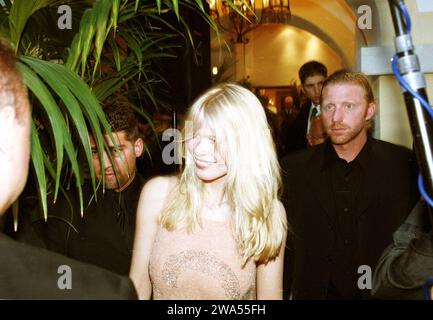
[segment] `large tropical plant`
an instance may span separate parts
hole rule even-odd
[[[198,11],[212,24],[205,11],[201,0],[192,1],[158,0],[154,3],[122,0],[72,1],[45,0],[5,0],[0,8],[0,36],[11,43],[19,58],[19,67],[22,72],[24,80],[30,91],[33,108],[33,120],[31,134],[32,151],[31,156],[44,215],[47,216],[47,194],[51,180],[54,202],[65,181],[74,181],[81,197],[81,187],[84,175],[84,167],[78,159],[79,150],[84,153],[93,187],[97,187],[92,164],[92,156],[88,138],[89,127],[97,141],[99,154],[103,152],[104,145],[103,132],[111,133],[100,104],[122,88],[141,97],[130,101],[142,101],[144,98],[157,106],[158,102],[153,93],[153,88],[163,80],[152,68],[152,60],[171,57],[167,49],[174,44],[167,41],[176,33],[177,28],[164,19],[164,15],[173,11],[182,25],[183,21],[178,7],[185,6]],[[83,12],[78,32],[71,43],[65,43],[65,39],[60,39],[56,19],[41,33],[34,32],[36,28],[46,25],[54,9],[65,3],[74,7],[74,14]],[[146,110],[138,107],[146,117]],[[81,212],[84,205],[81,199]],[[61,51],[61,47],[70,49]]]
[[[31,94],[33,109],[33,120],[31,134],[32,153],[31,157],[44,216],[47,217],[47,190],[52,189],[54,202],[65,184],[73,181],[82,199],[82,192],[81,187],[86,166],[95,191],[97,186],[92,165],[92,156],[88,138],[88,128],[92,131],[101,155],[106,144],[102,132],[111,133],[100,103],[115,96],[120,90],[133,98],[126,100],[147,118],[146,109],[136,103],[144,100],[156,105],[160,104],[154,93],[154,88],[165,81],[153,68],[152,61],[172,57],[169,49],[179,44],[170,40],[180,35],[187,39],[192,40],[188,26],[182,18],[182,7],[199,13],[216,32],[218,28],[206,12],[203,0],[157,0],[153,1],[103,0],[90,1],[58,0],[4,0],[0,9],[0,36],[11,43],[19,58],[19,67]],[[74,8],[74,16],[80,16],[79,28],[73,37],[62,37],[56,25],[56,20],[51,21],[51,28],[46,22],[54,19],[53,10],[64,3]],[[80,153],[84,154],[85,166],[78,159]],[[177,22],[173,25],[170,15],[175,16]],[[83,212],[83,204],[81,199],[80,205]]]
[[[76,179],[76,185],[81,196],[81,186],[82,174],[77,159],[77,151],[73,144],[71,130],[77,132],[80,142],[84,147],[87,159],[91,159],[90,148],[87,133],[85,117],[89,120],[93,127],[97,128],[95,135],[100,139],[102,135],[101,127],[110,130],[98,101],[88,85],[72,71],[63,65],[49,61],[43,59],[47,54],[43,45],[44,39],[31,39],[32,32],[25,32],[33,15],[48,7],[60,5],[59,1],[47,0],[37,0],[33,1],[7,1],[1,9],[1,36],[9,40],[19,57],[19,65],[25,82],[32,94],[31,98],[34,109],[31,136],[32,151],[31,155],[33,167],[36,174],[41,201],[45,216],[47,212],[47,173],[55,180],[54,199],[56,199],[60,185],[61,174],[65,163],[69,164]],[[48,133],[51,141],[43,147],[40,137],[41,132]],[[90,175],[95,182],[93,169]],[[50,152],[51,146],[55,152]]]

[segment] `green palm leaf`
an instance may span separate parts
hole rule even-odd
[[[180,19],[179,8],[179,4],[178,0],[172,0],[172,6],[177,18]]]
[[[92,157],[87,128],[84,116],[76,97],[72,93],[68,85],[63,78],[63,73],[68,72],[64,66],[28,57],[22,57],[21,60],[28,65],[40,75],[44,80],[58,96],[65,105],[67,113],[68,112],[77,132],[79,137],[79,141],[84,148],[85,153],[89,166],[90,173],[93,185],[95,189],[95,175],[92,163]],[[54,199],[57,199],[57,184],[56,186]],[[87,94],[91,94],[90,90]]]
[[[39,194],[42,203],[43,213],[46,221],[47,218],[47,187],[45,170],[44,163],[44,153],[41,146],[38,133],[34,122],[32,122],[31,129],[31,157],[33,166],[37,179]]]
[[[143,60],[142,49],[140,45],[133,36],[132,37],[129,33],[123,32],[120,33],[120,34],[126,41],[129,47],[134,53],[138,61],[138,68],[141,69]]]
[[[55,190],[58,190],[63,160],[64,134],[66,124],[57,104],[49,91],[44,84],[34,72],[23,63],[19,63],[20,72],[22,72],[24,81],[30,90],[32,91],[42,104],[45,109],[46,114],[49,120],[53,135],[56,154],[56,173]]]
[[[120,7],[120,0],[112,0],[112,9],[111,20],[111,24],[115,31],[117,28],[118,18]]]
[[[92,78],[94,78],[96,71],[100,61],[100,58],[105,41],[110,30],[112,25],[107,28],[107,23],[110,11],[116,11],[116,9],[113,10],[113,5],[112,0],[97,0],[92,9],[92,14],[94,15],[94,19],[96,32],[94,43],[95,47],[95,64],[93,70],[93,74]],[[113,17],[113,21],[118,19]]]
[[[80,181],[82,175],[81,174],[72,142],[66,123],[60,109],[46,86],[32,70],[23,63],[19,63],[19,66],[26,84],[35,95],[41,103],[47,114],[53,134],[56,151],[56,177],[55,190],[58,191],[63,160],[63,150],[65,150],[68,156],[74,174],[77,180],[76,185],[78,189],[80,200],[80,206],[81,212],[83,212],[82,189]],[[44,216],[46,216],[46,212],[44,212]]]
[[[17,51],[18,49],[20,40],[24,29],[30,16],[42,8],[52,5],[58,4],[60,2],[57,0],[31,0],[21,1],[17,0],[12,2],[12,6],[10,12],[9,20],[10,24],[10,39]]]
[[[110,47],[112,51],[113,55],[113,58],[115,62],[117,72],[118,71],[120,71],[121,67],[121,61],[120,52],[118,47],[116,44],[114,39],[110,38],[109,41]]]

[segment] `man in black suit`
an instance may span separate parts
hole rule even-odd
[[[416,184],[416,167],[411,151],[405,148],[371,138],[368,134],[369,123],[374,115],[376,106],[371,87],[364,74],[345,71],[339,71],[330,76],[323,84],[321,103],[323,127],[330,138],[324,143],[296,153],[283,160],[285,192],[284,201],[293,231],[292,237],[288,241],[288,246],[285,285],[287,290],[291,289],[291,296],[295,299],[355,299],[370,298],[371,275],[383,250],[392,240],[392,235],[408,214],[418,198]]]
[[[304,95],[307,97],[307,101],[302,105],[298,115],[290,127],[284,129],[285,133],[284,134],[285,154],[289,154],[295,151],[307,148],[307,146],[317,144],[323,142],[320,136],[316,137],[312,136],[308,136],[312,122],[316,118],[320,116],[320,95],[323,83],[327,76],[327,68],[322,63],[315,61],[310,61],[301,66],[299,70],[299,77]]]
[[[129,278],[117,276],[113,273],[40,249],[19,243],[0,233],[0,299],[131,299],[137,297],[135,290]],[[16,67],[12,50],[0,40],[0,187],[0,217],[16,199],[22,191],[26,182],[28,171],[30,151],[31,110],[27,95],[27,90]]]

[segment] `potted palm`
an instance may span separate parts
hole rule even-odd
[[[116,96],[119,91],[127,95],[126,101],[146,118],[151,127],[153,123],[141,102],[146,101],[145,105],[152,104],[156,106],[162,104],[154,90],[164,84],[164,80],[154,67],[153,61],[174,57],[170,49],[180,45],[174,40],[179,37],[192,41],[191,33],[182,16],[182,7],[196,12],[217,32],[217,27],[206,11],[205,4],[202,0],[161,0],[151,1],[105,0],[87,1],[65,0],[3,0],[0,7],[0,36],[10,42],[15,49],[24,80],[29,90],[33,108],[33,120],[31,134],[31,160],[40,203],[46,219],[47,216],[47,193],[52,192],[54,201],[62,189],[73,183],[81,195],[81,185],[87,170],[94,189],[98,187],[91,163],[92,157],[88,137],[88,130],[92,131],[98,145],[98,152],[102,154],[104,146],[103,132],[111,133],[100,103]],[[56,9],[61,5],[68,5],[73,9],[75,29],[66,34],[56,28],[58,16]],[[81,200],[81,212],[84,207]]]

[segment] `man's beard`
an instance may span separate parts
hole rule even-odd
[[[348,126],[341,125],[337,126],[333,125],[329,128],[327,133],[330,138],[331,142],[335,145],[344,145],[350,142],[360,135],[364,130],[365,126],[361,127],[358,131]],[[345,129],[344,132],[338,133],[335,132],[331,129],[335,129],[335,127],[338,128]]]

